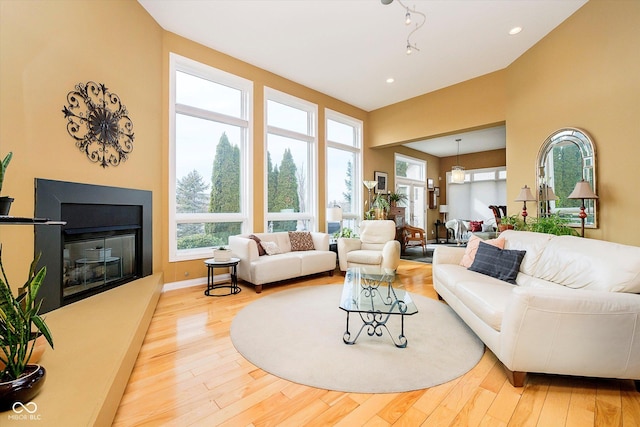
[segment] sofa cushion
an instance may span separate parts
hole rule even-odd
[[[366,264],[375,264],[379,265],[382,261],[382,252],[374,250],[355,250],[347,253],[347,263]]]
[[[624,245],[616,243],[570,236],[558,236],[548,244],[541,258],[535,273],[535,277],[569,287],[600,291],[640,293],[640,247]]]
[[[520,269],[520,265],[525,255],[526,251],[508,250],[503,250],[487,243],[480,242],[475,259],[469,270],[484,274],[505,281],[509,283],[516,284],[516,278]]]
[[[267,255],[275,255],[280,254],[282,253],[279,247],[278,246],[275,242],[261,241],[261,244],[265,251]]]
[[[503,238],[500,238],[488,240],[484,240],[479,237],[473,234],[469,239],[466,248],[465,253],[459,265],[469,268],[472,264],[475,258],[478,248],[480,241],[497,247],[501,249],[504,248],[504,244],[505,242]]]
[[[300,252],[289,252],[271,256],[260,257],[250,263],[252,283],[257,284],[271,283],[274,282],[300,276],[301,274],[301,261]]]
[[[315,249],[312,237],[310,232],[296,231],[295,232],[289,231],[288,233],[291,245],[291,251],[307,251]]]
[[[465,305],[478,317],[496,331],[500,331],[503,317],[506,308],[513,291],[514,287],[506,282],[486,276],[482,276],[474,280],[461,282],[457,283],[455,294],[461,302]]]
[[[534,276],[536,267],[549,241],[556,237],[550,234],[524,231],[506,230],[499,235],[505,239],[504,249],[511,250],[526,250],[525,256],[521,264],[520,268],[522,272],[530,276]]]
[[[292,251],[292,254],[297,254],[300,260],[300,275],[306,275],[313,274],[319,271],[331,271],[336,269],[336,253],[332,251],[323,251],[315,250],[313,251]]]
[[[249,239],[251,239],[255,241],[257,245],[258,253],[259,257],[260,256],[266,255],[266,252],[261,244],[261,240],[255,235],[253,234],[249,236]]]

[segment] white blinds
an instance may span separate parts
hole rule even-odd
[[[450,183],[450,173],[447,173],[447,204],[449,207],[448,219],[475,220],[480,220],[493,223],[493,214],[488,205],[507,205],[506,190],[506,180],[501,178],[506,175],[504,172],[506,168],[492,168],[486,169],[470,170],[466,171],[466,179],[464,184],[456,184]]]

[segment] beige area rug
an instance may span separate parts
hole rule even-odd
[[[418,295],[411,294],[419,313],[405,317],[405,335],[408,340],[407,348],[396,348],[386,330],[382,337],[367,335],[364,331],[353,346],[342,343],[346,325],[346,312],[338,308],[343,285],[327,285],[287,290],[264,297],[241,310],[231,324],[231,339],[237,350],[254,365],[274,375],[297,383],[330,390],[363,393],[390,393],[423,389],[455,379],[472,369],[482,357],[484,345],[446,304]],[[354,337],[362,322],[357,314],[351,314],[350,329]],[[400,316],[393,316],[388,328],[397,336],[400,330]]]

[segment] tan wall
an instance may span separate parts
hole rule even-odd
[[[586,130],[595,141],[597,162],[597,193],[600,198],[599,229],[585,231],[588,237],[636,245],[640,245],[640,233],[634,213],[640,211],[640,199],[637,195],[638,179],[634,164],[640,156],[640,56],[638,49],[640,38],[640,1],[620,1],[612,2],[592,0],[511,65],[507,71],[507,141],[508,197],[512,201],[523,184],[535,185],[535,160],[541,144],[554,131],[563,127],[577,127]],[[510,212],[519,207],[513,201],[509,207]]]
[[[2,0],[0,6],[0,156],[12,150],[14,155],[6,176],[3,193],[15,198],[11,211],[11,215],[31,217],[34,213],[34,178],[40,178],[143,189],[153,191],[153,209],[154,271],[160,271],[162,228],[161,202],[164,198],[161,188],[162,134],[159,118],[161,114],[161,29],[137,2],[95,0],[90,2],[69,0],[45,1],[24,1]],[[104,84],[121,98],[130,113],[135,134],[134,148],[128,160],[117,167],[103,168],[91,162],[77,148],[67,131],[62,109],[67,103],[67,94],[77,85],[91,80]],[[1,226],[0,241],[3,245],[2,255],[10,282],[15,287],[23,284],[34,251],[33,242],[34,226]]]
[[[262,88],[266,85],[318,104],[320,116],[319,140],[324,141],[324,106],[365,121],[365,146],[377,148],[365,151],[364,177],[372,176],[375,170],[393,171],[392,152],[406,150],[387,145],[485,127],[506,121],[507,128],[508,195],[513,198],[523,183],[535,183],[535,156],[542,141],[554,130],[566,126],[584,127],[595,139],[598,159],[598,193],[601,198],[600,229],[586,232],[588,236],[639,245],[640,235],[633,213],[640,209],[640,199],[632,195],[637,179],[621,167],[621,160],[639,158],[640,118],[640,57],[635,53],[640,35],[640,2],[592,0],[506,69],[368,113],[248,64],[163,31],[134,0],[81,2],[72,0],[18,2],[11,0],[0,0],[0,155],[13,150],[14,154],[3,193],[16,198],[11,214],[32,217],[34,177],[153,190],[154,271],[164,270],[167,281],[182,280],[186,271],[194,277],[204,276],[202,262],[168,263],[167,208],[168,82],[168,51],[172,51],[255,81],[254,118],[263,117]],[[103,169],[85,159],[67,133],[61,110],[73,85],[90,80],[105,84],[122,98],[132,116],[136,137],[133,154],[121,166]],[[33,227],[4,226],[0,230],[6,271],[19,282],[33,253]],[[254,120],[255,188],[262,188],[263,164],[263,121]],[[262,190],[254,192],[254,230],[262,230]],[[446,162],[427,156],[429,178],[436,179],[447,169]],[[321,141],[319,152],[319,177],[324,177],[324,148]],[[325,183],[319,178],[319,206],[324,206]],[[117,29],[104,23],[117,22]],[[319,209],[322,224],[325,209]]]
[[[631,163],[640,157],[640,126],[637,121],[640,116],[640,62],[637,43],[640,38],[640,2],[592,0],[504,70],[371,112],[370,116],[371,146],[381,146],[506,122],[507,136],[506,162],[508,173],[508,200],[515,198],[523,184],[535,186],[536,156],[544,140],[554,131],[563,127],[578,127],[587,131],[594,139],[597,153],[597,192],[600,197],[599,229],[585,231],[588,237],[640,246],[640,233],[633,215],[640,207],[640,198],[634,196],[638,180]],[[440,159],[441,174],[451,167],[447,159]],[[509,212],[520,212],[519,202],[509,202]],[[469,169],[468,160],[460,161]]]
[[[372,111],[369,116],[370,147],[379,147],[391,144],[410,142],[422,139],[482,128],[504,123],[506,100],[505,71],[501,70],[424,95]]]
[[[134,0],[77,2],[72,0],[19,2],[11,0],[0,0],[1,11],[0,56],[1,62],[0,85],[1,90],[0,155],[13,150],[14,156],[3,192],[17,198],[11,211],[12,215],[33,216],[34,177],[153,190],[153,209],[154,271],[164,271],[167,282],[207,275],[202,261],[168,263],[168,119],[168,53],[174,52],[254,81],[254,189],[261,189],[253,193],[255,231],[263,230],[263,186],[264,164],[263,87],[268,86],[317,104],[319,114],[318,137],[320,225],[324,223],[325,188],[324,171],[324,108],[329,108],[365,121],[367,112],[243,62],[162,30],[138,3]],[[77,83],[90,80],[104,83],[122,98],[132,117],[136,137],[130,158],[119,166],[104,169],[88,161],[77,149],[67,131],[61,110],[66,103],[66,95]],[[11,279],[13,270],[23,275],[33,254],[33,227],[5,227],[1,229],[5,263]],[[104,23],[117,22],[117,29]]]

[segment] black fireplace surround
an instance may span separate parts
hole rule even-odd
[[[152,274],[152,195],[151,191],[50,180],[35,178],[35,217],[66,221],[65,226],[51,226],[39,225],[35,227],[35,251],[42,254],[39,266],[47,266],[47,274],[39,293],[43,299],[42,312],[46,312],[148,275]],[[121,253],[110,253],[111,248],[104,248],[95,242],[111,242],[120,240],[127,241],[132,255],[125,258],[124,269]],[[102,283],[91,278],[87,281],[87,274],[92,275],[97,271],[107,276],[107,272],[117,273]],[[76,282],[69,278],[70,264],[78,282],[93,282],[93,287],[75,286]],[[73,256],[71,260],[66,256],[70,251],[85,254]]]

